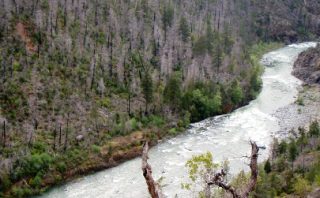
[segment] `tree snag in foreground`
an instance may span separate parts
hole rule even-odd
[[[223,169],[219,172],[208,174],[206,179],[205,196],[207,198],[211,198],[211,187],[216,186],[220,187],[231,194],[235,198],[248,198],[251,191],[253,191],[257,183],[258,171],[258,156],[259,148],[255,142],[250,142],[252,149],[250,159],[250,164],[251,174],[250,179],[247,185],[244,189],[237,189],[226,183],[225,182],[225,176],[228,174]],[[156,182],[154,180],[152,176],[152,171],[151,166],[147,163],[148,157],[148,148],[149,150],[148,142],[146,142],[143,149],[142,158],[142,165],[143,175],[147,183],[149,192],[152,198],[164,198],[164,194],[163,196],[160,185]]]
[[[214,175],[209,176],[206,182],[207,186],[206,191],[206,197],[209,198],[210,196],[210,187],[213,185],[220,187],[223,189],[227,192],[231,193],[234,198],[247,198],[249,197],[249,193],[253,191],[255,187],[257,182],[258,170],[258,164],[257,159],[258,161],[258,156],[259,148],[255,142],[250,142],[252,149],[250,160],[250,165],[251,173],[250,180],[245,188],[241,193],[236,189],[230,185],[224,182],[224,178],[226,175],[225,171],[223,169],[219,172],[214,174]]]
[[[164,196],[162,193],[160,185],[153,179],[152,174],[152,169],[150,165],[149,165],[147,161],[148,159],[148,153],[149,147],[148,142],[146,142],[143,148],[142,159],[142,167],[143,175],[145,179],[148,186],[148,190],[152,198],[164,198]]]

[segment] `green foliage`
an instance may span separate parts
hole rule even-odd
[[[249,178],[249,175],[242,170],[232,181],[231,184],[234,186],[238,188],[240,188],[245,185],[246,185],[247,182]]]
[[[237,80],[235,80],[234,82],[233,80],[233,84],[232,82],[230,93],[231,91],[231,100],[235,106],[236,105],[237,105],[242,102],[244,98],[244,94],[243,93],[242,88]]]
[[[282,141],[279,145],[278,152],[281,154],[283,154],[287,152],[287,143],[284,141]]]
[[[41,187],[42,179],[40,175],[38,173],[35,177],[30,180],[30,185],[35,188],[37,188]]]
[[[169,104],[173,106],[173,108],[178,107],[180,103],[182,93],[181,92],[181,75],[178,73],[174,73],[170,78],[164,90],[164,101]]]
[[[48,0],[41,0],[40,3],[41,9],[46,10],[50,9],[49,8],[49,4]]]
[[[292,140],[289,145],[289,160],[293,163],[296,158],[298,155],[298,151],[295,141]]]
[[[250,95],[252,98],[256,98],[257,94],[258,94],[262,87],[262,83],[261,76],[262,70],[260,66],[254,66],[251,71],[250,84]]]
[[[130,121],[131,129],[134,131],[139,129],[138,120],[137,122],[136,118],[132,118]]]
[[[18,120],[22,120],[28,116],[28,109],[27,100],[25,94],[18,83],[13,81],[11,81],[0,85],[0,108],[2,109],[2,113],[14,122],[14,121]]]
[[[173,7],[170,3],[168,4],[164,7],[162,18],[162,21],[164,26],[165,32],[167,28],[172,26],[173,21],[174,17],[174,9]]]
[[[296,102],[298,105],[303,106],[304,106],[304,103],[303,98],[299,97]]]
[[[150,104],[152,102],[153,98],[153,81],[151,76],[149,72],[147,71],[145,71],[142,81],[141,85],[142,87],[144,97],[146,105],[146,111],[148,111],[147,106],[148,108],[148,104]]]
[[[178,134],[177,128],[170,128],[172,129],[168,129],[170,130],[168,131],[170,135],[174,136]]]
[[[123,121],[122,120],[118,123],[116,123],[112,130],[111,135],[112,136],[126,135],[125,126]]]
[[[148,118],[148,121],[149,125],[159,127],[159,128],[163,126],[165,123],[164,118],[159,116],[154,115],[150,115]]]
[[[190,36],[190,29],[187,21],[185,17],[181,17],[179,27],[180,34],[183,41],[186,42],[187,42]]]
[[[65,163],[66,162],[61,161],[57,163],[56,168],[60,173],[64,173],[67,169],[67,167]]]
[[[213,158],[211,153],[209,152],[207,152],[207,153],[196,156],[194,156],[189,160],[187,161],[186,166],[187,167],[189,171],[189,178],[194,182],[202,176],[209,170],[212,170],[218,168],[218,164],[213,163]]]
[[[48,150],[48,146],[45,142],[39,141],[35,141],[32,145],[32,153],[35,154],[39,154],[44,153]]]
[[[224,29],[224,33],[222,35],[223,49],[224,53],[229,54],[231,54],[232,48],[234,44],[234,41],[232,37],[231,32],[232,31],[230,27],[230,26],[225,24]]]
[[[105,97],[99,100],[99,102],[100,106],[105,108],[109,108],[111,104],[111,102],[109,98],[107,97]]]
[[[92,151],[97,154],[99,154],[101,150],[101,147],[97,145],[92,145],[91,148],[92,146]]]
[[[268,159],[265,164],[264,166],[264,170],[267,174],[271,172],[271,164],[269,160],[270,159]]]
[[[51,156],[49,154],[45,153],[38,154],[38,153],[26,157],[19,162],[21,164],[20,166],[20,170],[19,168],[17,173],[16,171],[17,177],[28,176],[34,176],[41,172],[46,172],[49,168],[53,160]]]
[[[318,137],[320,134],[320,130],[319,123],[317,121],[313,121],[310,126],[309,128],[309,132],[310,136]]]
[[[198,38],[194,44],[193,49],[193,54],[196,56],[204,55],[207,51],[207,40],[205,36],[202,36]]]
[[[191,88],[183,95],[181,107],[185,110],[191,113],[191,122],[193,122],[201,120],[207,117],[219,114],[221,112],[222,102],[222,98],[219,86],[217,86],[212,89],[204,84],[197,84],[196,86]]]
[[[318,182],[320,178],[320,166],[319,151],[314,148],[313,147],[315,137],[306,134],[304,128],[299,128],[299,134],[295,133],[295,136],[291,138],[289,144],[283,141],[277,146],[274,147],[273,158],[268,160],[263,167],[261,166],[265,171],[259,171],[259,175],[257,187],[252,195],[265,198],[270,197],[290,197],[294,196],[301,197],[307,197],[308,193],[319,187],[319,183]],[[313,156],[308,158],[310,161],[306,163],[307,156]],[[290,161],[291,165],[291,170],[288,165]],[[309,128],[311,127],[312,123],[311,123]],[[272,165],[270,162],[272,159]],[[292,166],[294,162],[295,166]]]
[[[12,190],[12,192],[14,196],[14,197],[18,198],[22,198],[24,195],[24,190],[22,188],[18,187],[14,187]]]
[[[8,189],[11,185],[12,183],[9,176],[5,174],[6,175],[1,175],[0,178],[0,191],[4,191],[3,192]]]
[[[209,54],[212,54],[213,52],[214,47],[215,35],[212,28],[210,20],[208,18],[207,22],[206,37],[206,48]],[[219,34],[218,35],[217,33],[216,38],[219,39]]]
[[[299,175],[296,179],[296,182],[294,184],[294,192],[300,197],[306,197],[307,193],[311,191],[311,187],[307,180],[306,180],[300,176]]]
[[[214,172],[220,167],[227,171],[228,173],[229,167],[229,163],[230,162],[226,161],[221,164],[214,163],[213,160],[212,154],[209,152],[206,153],[194,156],[189,160],[187,162],[185,166],[188,168],[188,174],[190,181],[189,183],[182,183],[181,185],[182,189],[188,190],[193,192],[193,193],[197,192],[199,197],[204,197],[204,188],[202,187],[206,185],[206,179],[208,174],[212,174]]]

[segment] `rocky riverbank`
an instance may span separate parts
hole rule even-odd
[[[311,48],[308,50],[300,54],[297,60],[294,65],[294,70],[292,74],[301,80],[308,84],[319,84],[320,86],[320,44],[318,44],[315,48]]]
[[[320,86],[316,85],[305,85],[299,90],[299,94],[295,103],[291,104],[276,111],[277,112],[273,115],[279,119],[280,130],[275,136],[285,137],[290,129],[295,128],[295,129],[301,126],[309,125],[310,122],[317,119],[320,119]]]
[[[320,119],[320,43],[315,48],[311,48],[306,51],[301,53],[296,60],[292,74],[304,82],[303,86],[300,88],[298,96],[295,103],[291,104],[276,111],[277,112],[273,115],[279,119],[280,131],[274,136],[278,136],[282,137],[287,135],[290,129],[308,125],[311,121],[315,120]]]

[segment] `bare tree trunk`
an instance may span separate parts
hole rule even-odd
[[[62,133],[62,127],[60,123],[59,136],[59,147],[61,145]]]
[[[64,7],[65,5],[64,10],[64,21],[63,19],[64,25],[65,30],[67,27],[66,28],[67,24],[67,0],[65,0],[64,5],[65,3]]]
[[[142,159],[142,167],[143,175],[145,179],[148,186],[148,190],[152,198],[164,198],[164,196],[162,193],[160,185],[153,179],[152,174],[152,169],[150,165],[149,165],[147,161],[148,159],[148,153],[149,147],[148,142],[146,142],[143,148]]]
[[[7,122],[3,121],[3,148],[5,148],[6,144],[6,123]]]
[[[56,127],[55,127],[53,132],[54,134],[53,133],[54,137],[53,148],[54,152],[56,149],[56,138],[57,134]]]
[[[67,125],[65,135],[64,150],[65,152],[67,149],[68,140],[69,126],[69,114],[68,112],[67,119]]]

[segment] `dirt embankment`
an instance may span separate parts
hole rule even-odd
[[[318,44],[317,47],[313,48],[301,53],[298,58],[294,65],[294,68],[293,75],[310,85],[312,84],[316,84],[320,85],[320,44]]]
[[[18,22],[16,25],[16,32],[17,34],[20,38],[25,44],[26,48],[29,53],[33,53],[37,52],[38,48],[34,43],[31,38],[30,36],[30,32],[28,30],[28,26],[21,22]]]

